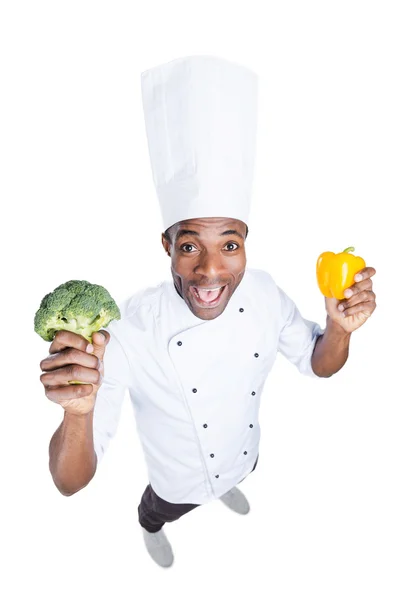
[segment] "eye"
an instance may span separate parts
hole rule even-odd
[[[227,247],[228,245],[231,246],[235,245],[237,247],[232,249],[234,250],[229,250],[232,251],[238,249],[240,247],[239,244],[238,244],[234,242],[229,242],[228,244],[227,242]]]
[[[227,246],[236,246],[236,247],[227,251],[231,252],[241,247],[238,244],[234,242],[230,242],[225,245]],[[187,253],[193,253],[190,251],[187,252],[183,249],[188,246],[194,248],[196,247],[192,244],[188,243],[184,244],[179,248],[184,252]]]
[[[180,249],[182,250],[186,247],[188,246],[191,247],[195,247],[194,245],[187,243],[185,244],[183,244]],[[192,253],[190,252],[185,252],[188,253]]]

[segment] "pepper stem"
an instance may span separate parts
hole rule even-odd
[[[353,247],[350,247],[346,248],[343,252],[343,253],[354,252],[355,250],[355,248]]]

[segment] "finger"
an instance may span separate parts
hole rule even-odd
[[[361,303],[362,302],[374,302],[376,297],[374,292],[369,290],[365,290],[353,295],[349,300],[341,301],[338,306],[338,310],[344,310],[351,307]]]
[[[98,330],[100,331],[94,333],[92,337],[92,339],[95,344],[99,344],[102,345],[103,341],[101,336],[105,337],[105,345],[107,345],[111,337],[109,332],[105,330]]]
[[[108,343],[110,338],[110,333],[104,330],[100,330],[99,332],[95,332],[92,336],[92,344],[85,338],[79,334],[66,330],[57,331],[49,349],[49,353],[52,354],[61,351],[68,347],[73,347],[84,352],[94,353],[102,359],[105,347]],[[103,342],[102,334],[105,338],[105,343],[101,343]]]
[[[359,304],[358,304],[343,311],[343,315],[346,317],[360,313],[368,317],[370,317],[374,311],[377,305],[373,302],[364,302]]]
[[[358,293],[364,290],[372,290],[373,284],[372,279],[368,278],[363,281],[359,283],[354,284],[348,288],[347,287],[344,291],[344,295],[347,299]]]
[[[90,343],[88,340],[79,334],[65,330],[57,331],[49,349],[49,353],[52,354],[63,350],[68,347],[72,347],[85,352],[87,347]]]
[[[57,353],[51,354],[40,362],[40,367],[42,371],[51,371],[65,365],[76,364],[93,369],[100,367],[101,361],[100,359],[92,354],[89,354],[75,348],[69,347]]]
[[[80,385],[75,384],[75,385],[58,386],[48,387],[45,388],[45,394],[48,399],[54,402],[59,403],[68,400],[89,396],[93,390],[92,384]]]
[[[92,337],[93,347],[93,354],[97,356],[102,361],[105,353],[105,349],[110,339],[110,333],[104,330],[99,331],[94,333]]]
[[[72,364],[58,369],[41,374],[40,379],[43,385],[45,386],[67,385],[71,381],[77,381],[99,385],[101,381],[101,375],[99,370],[95,369],[89,369],[76,364]]]
[[[354,279],[357,282],[364,280],[367,278],[374,276],[376,272],[375,268],[371,267],[366,267],[356,273]]]

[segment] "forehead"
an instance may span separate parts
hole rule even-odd
[[[176,233],[181,230],[192,229],[196,230],[200,232],[216,230],[217,231],[228,229],[241,229],[245,227],[245,224],[240,220],[229,218],[217,218],[211,217],[209,218],[190,219],[178,222],[174,226],[174,230]]]

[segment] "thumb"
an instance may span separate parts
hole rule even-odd
[[[103,360],[105,349],[110,339],[110,335],[107,331],[101,330],[93,333],[92,338],[92,342],[93,350],[91,353],[97,356],[101,360]]]
[[[327,313],[332,319],[341,321],[344,317],[342,312],[338,309],[339,303],[340,305],[341,301],[335,298],[327,298],[326,296],[325,300],[325,304]]]

